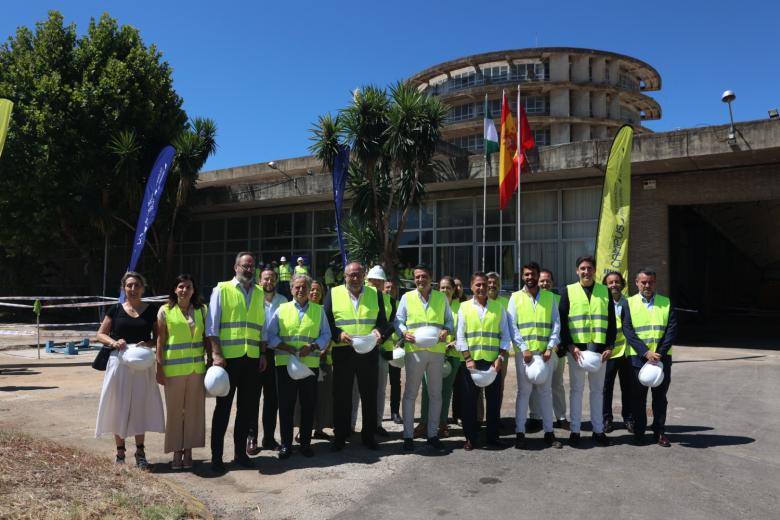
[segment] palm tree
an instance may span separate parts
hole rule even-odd
[[[173,277],[173,262],[175,251],[175,241],[177,234],[180,230],[179,217],[186,208],[190,191],[196,186],[198,174],[210,156],[214,154],[217,148],[216,139],[217,129],[216,124],[211,118],[196,118],[189,123],[187,128],[174,138],[173,145],[177,152],[172,171],[174,175],[178,177],[177,190],[168,229],[163,277],[164,284]]]
[[[380,260],[392,276],[397,263],[400,238],[405,227],[409,209],[420,202],[424,194],[423,175],[432,171],[432,160],[446,113],[446,108],[438,99],[427,96],[409,82],[398,82],[387,91],[374,86],[368,86],[355,92],[351,103],[334,118],[328,115],[320,117],[312,130],[314,144],[309,148],[327,170],[332,171],[335,156],[340,146],[347,144],[352,149],[348,187],[353,196],[351,213],[353,217],[373,225],[373,238],[377,247],[367,247],[365,241],[370,238],[367,233],[350,232],[346,236],[351,251],[369,252],[373,249],[378,252],[375,260]],[[397,230],[390,231],[390,218],[395,210],[402,212]]]

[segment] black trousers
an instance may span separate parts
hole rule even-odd
[[[337,442],[345,441],[351,430],[352,396],[353,380],[357,377],[358,386],[362,409],[362,426],[361,435],[363,442],[373,442],[377,424],[377,396],[379,352],[378,347],[366,354],[357,354],[351,346],[339,346],[332,348],[333,368],[333,409],[334,435]]]
[[[389,377],[391,393],[390,394],[390,409],[392,414],[400,414],[401,392],[401,370],[400,368],[389,365]]]
[[[293,438],[294,416],[296,400],[300,399],[300,445],[305,447],[310,445],[312,431],[317,399],[317,383],[319,368],[311,368],[315,375],[299,380],[295,380],[290,377],[285,366],[279,366],[275,368],[279,400],[279,417],[281,437],[281,444],[288,447],[292,446]]]
[[[260,387],[258,375],[259,369],[259,359],[244,356],[239,358],[226,359],[227,365],[226,370],[230,380],[230,391],[226,397],[216,397],[216,405],[212,419],[211,444],[212,460],[222,460],[224,447],[224,438],[228,425],[234,396],[237,392],[237,409],[233,435],[235,459],[245,457],[245,443],[251,427],[257,425]]]
[[[267,369],[259,374],[260,388],[260,395],[258,400],[262,399],[262,413],[263,435],[262,444],[266,444],[273,441],[277,423],[277,416],[279,408],[275,366],[275,352],[271,349],[266,350]],[[258,420],[251,426],[249,436],[255,439],[258,439]]]
[[[477,405],[480,388],[475,385],[467,368],[459,372],[461,391],[461,412],[464,434],[467,440],[476,445],[479,430],[477,419]],[[500,404],[500,374],[498,374],[494,382],[490,385],[484,388],[486,405],[487,437],[487,442],[495,442],[499,440]],[[487,370],[493,363],[483,360],[475,360],[476,368],[480,370]]]
[[[632,396],[634,384],[633,381],[633,369],[630,359],[624,356],[619,358],[611,359],[607,361],[603,394],[603,413],[604,423],[613,421],[612,406],[614,384],[616,377],[619,378],[619,383],[621,391],[622,418],[624,422],[632,422],[632,413],[633,401]]]
[[[456,375],[455,384],[453,385],[452,404],[452,416],[455,421],[463,418],[462,407],[462,388],[461,379],[462,375],[461,372],[468,372],[465,367],[465,363],[461,363],[458,370],[460,372]]]
[[[653,422],[651,427],[653,432],[656,436],[663,434],[665,430],[665,426],[667,409],[667,394],[671,380],[671,359],[665,358],[661,360],[664,364],[664,380],[662,384],[655,388],[650,389],[652,394],[652,400]],[[648,388],[640,383],[638,377],[640,369],[632,366],[633,372],[634,393],[632,398],[634,403],[633,411],[634,429],[634,435],[638,437],[644,435],[647,425],[646,404]]]

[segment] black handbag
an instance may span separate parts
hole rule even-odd
[[[106,371],[108,361],[110,356],[113,349],[107,346],[103,346],[98,353],[92,363],[92,368],[99,371]]]

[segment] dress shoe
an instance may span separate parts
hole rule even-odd
[[[611,433],[615,430],[613,421],[609,420],[610,421],[605,421],[604,426],[604,433]]]
[[[312,437],[313,439],[324,440],[330,440],[331,436],[323,431],[321,430],[315,430],[313,433]]]
[[[435,453],[439,455],[444,455],[450,453],[450,450],[446,447],[444,445],[438,437],[434,437],[427,439],[426,443],[427,447]]]
[[[448,438],[450,435],[449,431],[449,427],[447,425],[443,425],[439,427],[438,432],[438,437],[441,438]]]
[[[331,452],[339,452],[343,450],[345,446],[345,441],[343,440],[337,440],[339,439],[332,441],[330,448]]]
[[[413,433],[413,437],[416,438],[426,438],[427,430],[427,425],[424,423],[420,423],[414,428]]]
[[[300,443],[300,432],[299,432],[294,435],[294,440],[296,443]]]
[[[557,428],[562,429],[567,431],[570,430],[570,423],[566,418],[556,421],[555,426]]]
[[[292,451],[290,447],[285,445],[282,445],[279,450],[278,453],[278,457],[281,461],[282,460],[290,458],[291,454]]]
[[[211,463],[211,469],[213,473],[220,475],[226,474],[226,467],[221,459],[214,459]]]
[[[569,438],[569,443],[572,447],[576,447],[580,445],[581,436],[579,432],[571,432]]]
[[[562,449],[562,443],[556,439],[553,432],[546,432],[544,435],[544,441],[547,446],[557,449]]]
[[[309,458],[313,457],[314,456],[314,452],[311,446],[303,446],[305,447],[301,447],[300,451],[303,456]]]
[[[397,413],[392,413],[391,415],[391,419],[393,423],[398,424],[403,424],[403,420],[399,414]]]
[[[279,444],[275,439],[271,438],[272,439],[264,439],[262,443],[262,448],[264,449],[275,450],[279,449],[280,445]]]
[[[244,468],[250,469],[254,469],[254,464],[252,460],[245,455],[241,456],[234,457],[233,463],[238,465]]]
[[[595,431],[592,435],[593,440],[597,445],[602,446],[610,446],[612,441],[607,437],[605,433],[595,433]]]
[[[466,451],[471,451],[474,449],[474,445],[473,444],[470,440],[466,440],[463,448]]]
[[[386,429],[381,426],[378,426],[376,429],[376,434],[383,437],[389,437],[390,434],[389,433]]]
[[[380,449],[379,445],[378,444],[375,439],[371,439],[369,440],[363,440],[362,444],[363,444],[365,448],[372,451],[376,451]]]
[[[543,423],[540,419],[530,418],[526,420],[526,432],[531,433],[535,433],[541,431],[543,427]]]
[[[664,447],[670,447],[671,445],[670,441],[668,439],[664,434],[660,434],[657,439],[656,441],[659,446]]]
[[[629,433],[634,433],[634,425],[633,421],[625,421],[625,425],[626,429]]]
[[[257,443],[257,439],[252,437],[248,437],[246,443],[246,456],[255,456],[259,454],[261,450]]]
[[[406,452],[410,452],[414,451],[414,443],[413,439],[409,438],[404,438],[403,443],[403,451]]]
[[[522,449],[520,450],[526,449],[527,444],[526,443],[525,433],[519,432],[517,433],[516,434],[516,438],[515,443],[514,445],[515,449]]]

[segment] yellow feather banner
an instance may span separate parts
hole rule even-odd
[[[4,99],[0,99],[0,157],[2,153],[9,126],[11,112],[13,104],[10,100]]]

